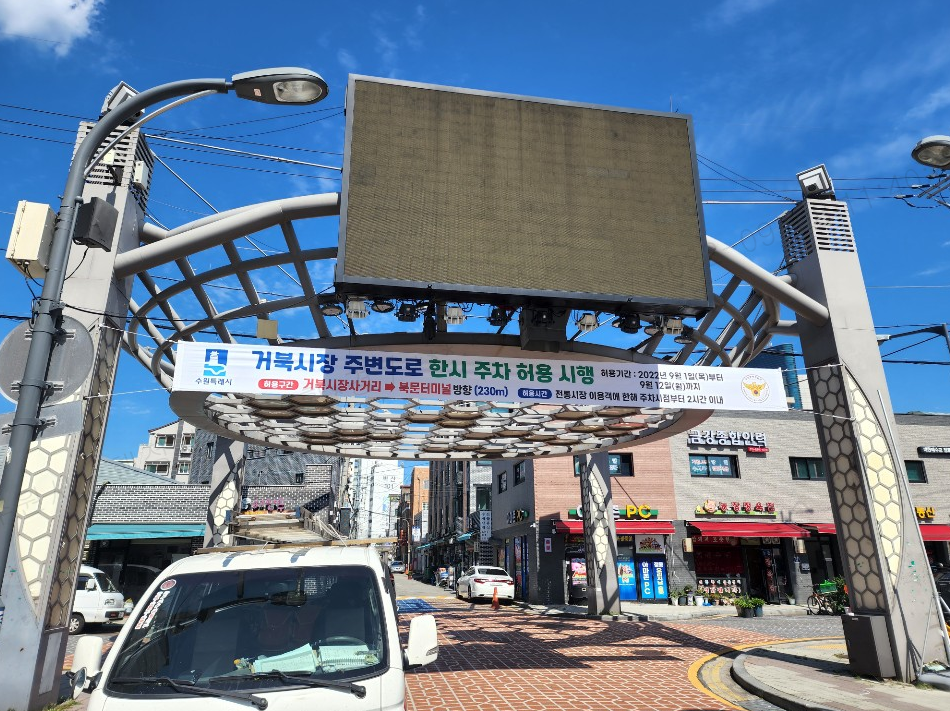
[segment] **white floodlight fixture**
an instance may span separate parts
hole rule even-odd
[[[817,166],[799,173],[796,176],[802,192],[803,198],[818,198],[835,199],[833,184],[829,174],[824,164]]]
[[[950,167],[950,136],[942,135],[935,135],[921,139],[913,149],[911,154],[914,160],[926,166],[940,169],[944,169]]]
[[[391,301],[383,299],[377,299],[372,302],[371,305],[372,310],[378,313],[383,313],[383,314],[392,312],[395,308],[395,304]]]
[[[455,306],[445,308],[445,322],[450,325],[462,325],[466,319],[465,313],[461,307]]]
[[[328,95],[328,85],[320,75],[307,69],[290,67],[257,70],[236,74],[231,79],[232,88],[238,97],[269,104],[292,104],[301,105],[317,103]]]
[[[579,331],[583,333],[588,333],[596,329],[598,325],[597,317],[593,313],[587,312],[578,317],[575,324]]]
[[[327,302],[320,304],[319,309],[324,316],[331,317],[336,317],[342,315],[344,311],[343,307],[339,304],[335,302]]]
[[[684,327],[682,332],[674,338],[674,342],[681,345],[690,345],[693,341],[692,335],[694,330],[688,327]]]
[[[365,300],[360,298],[352,298],[347,300],[346,309],[346,314],[350,319],[357,320],[365,318],[368,316],[368,312]]]

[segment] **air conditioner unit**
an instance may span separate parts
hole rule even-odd
[[[26,277],[44,278],[48,268],[48,263],[56,216],[48,205],[24,201],[20,201],[17,206],[6,254],[7,259]]]

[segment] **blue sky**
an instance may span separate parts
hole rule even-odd
[[[950,321],[950,210],[929,200],[898,200],[929,174],[908,155],[919,137],[950,132],[950,54],[946,50],[947,9],[939,2],[788,3],[766,0],[667,3],[455,2],[192,2],[136,3],[113,0],[0,0],[0,62],[5,77],[0,119],[4,180],[0,181],[0,232],[6,240],[19,199],[58,205],[78,117],[96,118],[104,95],[121,80],[140,90],[175,79],[226,76],[258,67],[301,66],[320,72],[330,84],[330,97],[305,114],[219,96],[195,101],[156,120],[154,127],[233,139],[216,144],[339,167],[343,142],[342,101],[348,72],[502,92],[693,115],[704,199],[750,203],[796,196],[795,173],[824,162],[850,207],[876,325],[881,328]],[[152,148],[217,211],[270,199],[339,189],[338,172],[182,149],[153,140]],[[116,391],[114,398],[104,453],[110,457],[132,456],[146,429],[173,419],[165,395],[135,360],[122,356]],[[950,411],[950,368],[889,363],[887,373],[896,410]],[[707,204],[705,210],[707,233],[731,245],[786,209],[774,204]],[[150,208],[155,218],[170,228],[209,213],[211,209],[163,168],[156,168]],[[31,292],[5,260],[0,266],[4,316],[28,315]],[[770,227],[740,245],[746,255],[771,270],[782,258],[775,229]],[[935,340],[892,357],[947,362],[947,345]],[[317,243],[335,242],[335,222],[326,222],[308,236]],[[885,354],[916,341],[903,339],[882,350]],[[292,314],[280,327],[295,334]],[[0,336],[17,324],[3,319]],[[281,291],[280,276],[264,286]],[[327,282],[327,273],[316,271],[314,280]]]

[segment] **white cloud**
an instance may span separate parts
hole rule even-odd
[[[775,0],[725,0],[722,4],[713,10],[707,20],[707,26],[716,27],[735,24],[747,16],[756,13],[770,5],[774,4]]]
[[[930,268],[917,272],[916,276],[924,277],[929,276],[933,276],[950,270],[950,262],[942,262]]]
[[[928,118],[938,111],[945,108],[950,105],[950,85],[939,88],[930,94],[923,102],[912,108],[907,113],[907,118],[913,119]]]
[[[337,60],[344,70],[348,73],[353,73],[357,71],[358,65],[356,58],[348,51],[344,49],[340,49],[337,53]]]
[[[103,7],[105,0],[31,0],[27,3],[23,0],[0,0],[0,32],[33,41],[43,46],[48,46],[60,57],[68,53],[74,41],[88,36],[92,30],[92,25]]]

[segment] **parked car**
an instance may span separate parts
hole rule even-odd
[[[395,560],[390,563],[390,569],[395,573],[405,573],[405,564],[401,561]]]
[[[81,565],[73,605],[69,621],[69,634],[79,634],[88,623],[102,623],[122,620],[125,615],[125,606],[124,597],[108,576],[102,570],[83,565]]]
[[[485,598],[492,599],[496,590],[499,600],[510,601],[514,599],[514,581],[504,568],[489,566],[473,566],[466,570],[456,583],[456,597],[465,597],[472,601],[478,598]]]
[[[438,654],[436,622],[432,615],[417,615],[410,621],[407,648],[401,647],[394,605],[387,601],[387,573],[375,548],[332,546],[264,551],[257,547],[191,556],[173,563],[150,585],[102,663],[103,639],[90,635],[78,641],[73,661],[75,693],[89,692],[89,711],[117,708],[156,711],[266,707],[291,711],[318,708],[346,709],[350,711],[404,710],[405,670],[433,662]]]

